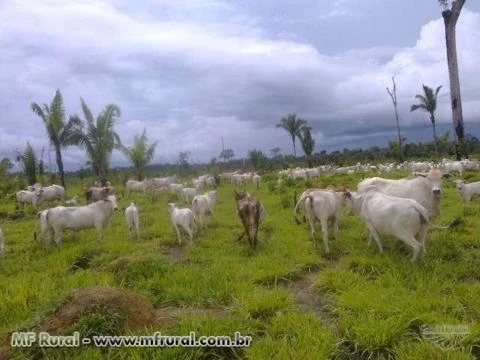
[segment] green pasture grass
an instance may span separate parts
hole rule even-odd
[[[185,307],[219,309],[228,313],[226,317],[191,315],[181,316],[176,324],[146,330],[141,334],[152,334],[155,330],[174,335],[188,334],[191,329],[203,335],[232,335],[236,330],[254,338],[249,349],[195,348],[150,349],[146,348],[102,349],[87,347],[76,349],[36,349],[30,352],[17,349],[10,354],[13,358],[84,359],[292,359],[296,358],[315,359],[471,359],[480,357],[480,253],[479,202],[473,202],[465,210],[455,189],[454,179],[445,181],[441,215],[435,220],[435,224],[447,224],[459,216],[463,221],[458,227],[447,230],[431,230],[426,244],[427,252],[423,259],[415,263],[410,262],[411,248],[390,237],[382,237],[385,253],[380,255],[375,243],[367,247],[367,234],[360,220],[344,211],[340,225],[339,242],[330,237],[330,256],[324,256],[320,230],[317,235],[318,248],[313,245],[306,224],[297,225],[293,218],[293,203],[307,187],[346,187],[354,190],[362,177],[377,176],[374,172],[364,174],[326,175],[307,181],[284,181],[279,187],[273,175],[265,177],[260,191],[249,185],[245,189],[260,200],[266,211],[266,217],[260,228],[258,248],[251,249],[246,239],[236,241],[243,230],[235,212],[234,187],[226,182],[219,187],[217,205],[206,229],[195,237],[193,246],[188,246],[185,237],[179,246],[167,209],[167,202],[174,201],[181,207],[189,205],[175,195],[163,194],[153,199],[147,194],[132,193],[129,199],[125,198],[123,185],[114,181],[121,210],[135,199],[140,209],[140,239],[130,238],[121,212],[115,213],[102,242],[94,230],[80,231],[73,241],[66,231],[61,248],[34,240],[33,233],[40,229],[34,211],[26,206],[24,219],[2,221],[1,226],[5,234],[5,254],[0,259],[0,338],[5,339],[11,331],[32,328],[61,305],[69,293],[76,289],[100,285],[127,289],[147,297],[155,307]],[[311,271],[317,272],[314,283],[316,294],[327,303],[325,309],[335,321],[325,324],[313,311],[301,310],[293,294],[280,285],[302,278]],[[468,325],[471,330],[468,335],[446,346],[440,346],[421,334],[422,326],[444,325]],[[116,323],[107,321],[108,309],[98,309],[67,330],[108,332],[116,330]],[[83,190],[89,179],[69,179],[68,197],[78,194],[84,204]],[[15,207],[13,199],[0,199],[0,211],[12,213]],[[179,247],[183,255],[181,262],[170,258],[164,249]],[[480,179],[479,174],[465,173],[468,182]],[[405,177],[408,173],[394,173],[386,176],[394,178]]]

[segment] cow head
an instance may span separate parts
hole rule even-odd
[[[416,176],[420,176],[426,178],[429,182],[430,183],[433,195],[437,197],[440,197],[442,190],[442,178],[447,177],[449,177],[449,174],[442,173],[442,171],[438,169],[432,169],[427,173],[415,172],[414,175]]]
[[[110,202],[112,205],[113,210],[118,211],[118,208],[116,200],[116,196],[113,194],[111,194],[107,196],[105,200]]]
[[[461,192],[464,188],[465,183],[464,182],[463,180],[459,179],[457,180],[455,180],[456,187],[457,191]]]
[[[171,215],[176,207],[175,203],[168,203],[168,210]]]

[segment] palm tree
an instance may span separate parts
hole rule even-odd
[[[303,126],[301,129],[300,137],[300,141],[304,152],[307,158],[309,168],[310,167],[312,167],[312,153],[314,149],[315,145],[315,141],[312,137],[311,132],[311,127],[307,126]]]
[[[23,153],[17,152],[17,161],[21,162],[24,171],[27,178],[28,185],[34,185],[37,181],[37,172],[36,155],[31,145],[27,141],[27,145]]]
[[[300,138],[300,131],[301,127],[307,123],[306,120],[301,119],[296,117],[296,114],[288,114],[287,118],[282,118],[280,122],[276,126],[276,128],[281,128],[287,131],[290,135],[292,139],[293,147],[294,151],[294,155],[296,158],[296,148],[295,141],[297,137]]]
[[[145,168],[152,160],[155,152],[155,148],[157,144],[157,141],[149,145],[148,143],[148,139],[146,135],[146,130],[144,129],[141,136],[135,135],[133,145],[128,148],[122,145],[121,144],[120,149],[133,165],[135,169],[138,180],[142,180],[144,176],[144,172]]]
[[[77,115],[72,115],[71,120],[82,123],[82,127],[77,135],[79,145],[85,149],[89,161],[87,162],[92,168],[99,181],[103,184],[106,182],[106,176],[108,172],[111,155],[114,148],[120,149],[122,145],[121,141],[118,135],[114,130],[114,126],[115,122],[121,113],[119,107],[113,104],[106,105],[104,109],[95,120],[90,110],[83,99],[81,97],[81,106],[86,121],[85,125]]]
[[[435,113],[437,105],[437,96],[442,86],[437,87],[436,91],[433,93],[433,89],[423,84],[423,91],[424,91],[423,95],[419,94],[415,96],[420,102],[419,104],[412,105],[410,110],[411,112],[420,109],[430,114],[430,120],[432,124],[433,129],[434,143],[435,153],[439,154],[438,153],[437,144],[437,139],[435,121]]]
[[[61,148],[72,145],[77,145],[79,140],[77,135],[81,125],[78,119],[71,119],[65,124],[65,113],[62,96],[60,90],[57,89],[50,106],[44,104],[41,106],[36,103],[32,103],[31,106],[32,111],[42,119],[45,125],[50,143],[55,147],[56,160],[60,178],[61,185],[65,188],[64,169],[61,151]]]

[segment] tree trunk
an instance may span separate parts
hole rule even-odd
[[[437,145],[438,143],[437,139],[436,128],[435,118],[432,114],[431,116],[431,119],[433,131],[434,143],[434,149],[437,156],[438,156],[438,149]]]
[[[456,135],[457,145],[462,145],[464,138],[464,129],[462,109],[460,86],[457,57],[456,44],[456,24],[465,0],[457,0],[452,2],[452,8],[443,11],[442,14],[444,20],[447,58],[449,74],[452,116],[453,124]],[[457,150],[463,146],[456,146],[457,151],[457,160],[460,160],[462,154]]]
[[[404,155],[403,151],[401,133],[400,129],[398,113],[397,106],[396,85],[394,76],[392,76],[393,90],[391,91],[387,86],[387,91],[389,94],[392,100],[394,106],[394,110],[396,122],[398,139],[399,146],[400,152],[400,159],[403,163],[404,159]]]
[[[292,136],[292,140],[294,152],[294,156],[296,159],[296,149],[295,138],[296,137]]]
[[[61,146],[56,144],[55,146],[56,160],[59,173],[61,186],[63,186],[65,189],[66,190],[64,174],[64,170],[62,156],[60,147]]]

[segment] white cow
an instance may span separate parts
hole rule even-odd
[[[205,194],[201,195],[197,195],[193,198],[192,203],[192,210],[196,218],[199,221],[201,229],[205,227],[206,216],[212,214],[215,203],[216,203],[217,191],[210,191]]]
[[[0,227],[0,255],[2,255],[4,250],[4,237],[2,229]]]
[[[411,179],[403,179],[395,180],[376,177],[372,178],[368,178],[359,183],[357,189],[359,193],[364,193],[369,186],[374,185],[381,192],[388,195],[411,199],[415,200],[427,209],[431,219],[434,219],[439,214],[440,208],[440,201],[442,189],[442,177],[446,175],[437,169],[433,169],[427,173],[415,173],[418,177]]]
[[[61,245],[62,234],[65,229],[74,231],[90,228],[96,228],[99,240],[103,240],[103,233],[104,229],[110,222],[114,210],[117,210],[116,195],[107,195],[108,193],[105,189],[104,194],[104,200],[100,200],[94,203],[85,206],[71,207],[58,206],[47,210],[44,215],[40,214],[41,220],[46,221],[46,227],[45,232],[48,244],[50,242],[53,231],[55,241],[57,245]]]
[[[41,200],[42,202],[43,190],[41,189],[35,189],[31,190],[23,190],[16,192],[17,207],[22,209],[24,208],[24,204],[28,204],[32,205],[32,206],[35,210],[39,204],[40,206]]]
[[[193,243],[193,237],[197,230],[196,222],[195,217],[192,211],[188,208],[184,208],[178,209],[174,203],[168,203],[168,210],[178,238],[179,244],[181,244],[181,235],[179,227],[188,233],[189,238],[189,242],[191,246]]]
[[[183,188],[182,193],[184,199],[186,203],[190,203],[190,199],[197,195],[197,193],[198,193],[196,188]]]
[[[480,195],[480,182],[475,182],[467,184],[462,180],[455,180],[457,192],[459,193],[459,194],[465,206],[474,198]]]
[[[426,253],[425,243],[428,232],[430,226],[437,228],[445,229],[449,226],[442,227],[431,224],[427,209],[416,201],[412,199],[390,196],[382,193],[374,186],[369,186],[362,194],[346,192],[345,195],[347,205],[353,213],[358,213],[366,226],[370,236],[374,238],[381,254],[383,249],[379,234],[390,235],[395,237],[413,248],[412,262],[417,259],[421,249]]]
[[[315,235],[315,223],[317,219],[321,222],[324,247],[325,254],[329,254],[328,237],[328,226],[329,222],[333,222],[334,233],[335,239],[338,240],[338,227],[341,216],[341,209],[343,201],[343,196],[344,192],[336,192],[330,189],[326,190],[317,190],[311,191],[304,197],[305,217],[306,217],[314,244],[316,247]]]
[[[137,240],[139,237],[139,213],[138,208],[135,202],[131,202],[130,206],[126,208],[124,215],[125,219],[125,221],[129,230],[129,235],[134,229]]]
[[[443,171],[446,173],[457,172],[462,178],[465,170],[465,167],[462,161],[454,161],[446,159],[443,159],[442,162]]]
[[[152,184],[155,186],[167,186],[167,188],[170,184],[175,182],[176,180],[176,175],[172,176],[159,178],[155,178],[151,179]]]
[[[37,188],[42,190],[42,196],[38,205],[40,205],[41,202],[46,201],[52,201],[59,200],[63,202],[65,199],[65,189],[64,187],[59,185],[53,184],[54,185],[44,187],[41,185]],[[37,186],[37,184],[34,185]]]
[[[130,192],[146,192],[147,189],[151,186],[152,186],[152,181],[145,178],[143,181],[129,180],[126,182],[125,187],[125,195],[128,199]]]

